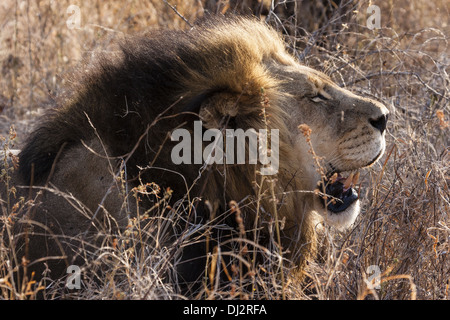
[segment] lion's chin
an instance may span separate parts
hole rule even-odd
[[[324,217],[325,222],[341,231],[349,228],[355,221],[360,212],[360,203],[359,199],[356,200],[344,210],[336,213],[329,210],[326,211],[326,217]]]

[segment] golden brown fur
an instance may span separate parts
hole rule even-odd
[[[248,236],[251,240],[257,210],[262,244],[273,235],[267,227],[277,214],[284,226],[281,231],[281,244],[288,257],[302,270],[306,261],[315,253],[315,224],[323,219],[343,229],[352,223],[360,210],[358,201],[352,202],[348,208],[338,213],[329,212],[314,191],[324,177],[318,172],[317,159],[325,173],[352,171],[370,165],[380,157],[384,150],[384,132],[387,110],[378,102],[357,96],[337,86],[326,75],[301,65],[286,51],[283,42],[276,32],[259,22],[249,19],[211,19],[187,32],[173,31],[126,38],[121,45],[121,53],[101,58],[97,67],[77,79],[78,84],[57,108],[46,115],[46,119],[31,136],[20,154],[19,184],[45,185],[73,196],[71,202],[55,193],[47,191],[41,198],[33,218],[56,234],[75,236],[106,223],[120,229],[126,225],[126,216],[120,195],[123,191],[115,178],[123,159],[130,188],[140,182],[155,182],[174,191],[173,204],[188,194],[190,198],[201,197],[196,223],[207,221],[210,213],[202,206],[207,201],[218,204],[218,213],[228,212],[228,202],[234,200],[240,203]],[[192,131],[192,122],[201,119],[205,128],[280,129],[280,166],[276,177],[267,177],[261,185],[260,165],[215,165],[205,170],[201,165],[175,165],[169,156],[174,144],[167,135],[179,126]],[[54,247],[44,246],[42,240],[35,240],[34,257],[55,254]],[[318,159],[313,158],[306,138],[297,127],[306,123],[311,130],[310,140]],[[270,190],[272,178],[278,203],[275,212]],[[190,252],[185,256],[204,255],[204,247]],[[220,222],[236,227],[228,217]],[[205,266],[194,267],[201,273]],[[268,119],[262,118],[263,107]],[[257,200],[261,189],[263,197]]]

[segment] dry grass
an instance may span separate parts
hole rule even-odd
[[[386,153],[378,165],[364,171],[361,177],[363,210],[354,227],[343,234],[326,228],[320,260],[310,267],[307,289],[300,289],[291,279],[280,277],[280,257],[275,250],[259,249],[266,261],[254,274],[242,275],[242,265],[252,261],[242,240],[236,243],[235,270],[226,270],[233,284],[225,289],[217,286],[216,273],[222,268],[220,251],[216,250],[208,258],[210,267],[205,272],[205,289],[198,298],[229,298],[278,299],[282,297],[308,299],[449,299],[450,273],[450,171],[450,109],[449,4],[444,0],[399,1],[372,1],[381,7],[381,29],[369,30],[366,26],[368,1],[341,1],[341,10],[326,16],[326,7],[316,9],[322,19],[306,20],[292,1],[284,1],[268,12],[268,21],[285,34],[288,46],[301,61],[326,72],[337,82],[353,91],[372,96],[384,102],[390,110]],[[157,27],[186,28],[188,24],[162,1],[142,2],[130,0],[119,3],[108,1],[79,2],[75,1],[19,1],[7,0],[0,5],[0,97],[1,133],[6,137],[5,144],[10,147],[9,128],[12,124],[18,133],[13,142],[19,146],[30,130],[38,114],[45,108],[43,102],[64,90],[63,75],[77,65],[82,57],[90,55],[97,50],[108,50],[108,44],[120,35]],[[84,280],[82,289],[69,292],[63,289],[64,282],[33,284],[29,279],[19,288],[13,288],[9,275],[12,253],[7,241],[0,242],[0,296],[5,299],[35,298],[36,289],[48,299],[73,297],[79,299],[177,299],[177,280],[171,271],[183,246],[196,239],[181,239],[172,246],[164,246],[171,222],[180,219],[183,210],[188,210],[190,203],[180,203],[177,210],[165,206],[169,195],[159,190],[161,204],[132,222],[122,234],[106,237],[102,247],[86,248],[86,257],[95,256],[100,258],[87,261],[86,269],[91,271]],[[226,0],[214,8],[214,1],[191,1],[171,0],[171,4],[190,22],[203,15],[204,7],[218,11],[233,10]],[[73,3],[81,8],[81,29],[67,28],[67,7]],[[24,210],[26,203],[12,201],[3,215],[4,223],[17,210]],[[159,191],[148,185],[123,201],[137,201],[138,197]],[[191,231],[208,231],[209,225],[194,225]],[[8,232],[7,223],[0,229],[0,235]],[[244,283],[251,283],[254,290],[245,290]],[[102,276],[98,277],[93,271],[102,269]],[[380,271],[380,277],[375,277],[373,271]]]

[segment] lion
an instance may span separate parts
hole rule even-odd
[[[44,257],[50,257],[52,275],[63,275],[66,267],[75,262],[81,245],[88,246],[89,238],[95,243],[99,225],[108,225],[110,230],[124,230],[135,212],[143,212],[156,204],[155,198],[148,197],[138,204],[125,206],[122,195],[128,196],[133,188],[154,183],[170,193],[170,207],[174,210],[187,202],[190,209],[177,214],[183,217],[170,238],[174,243],[187,227],[194,225],[222,226],[208,234],[209,244],[187,246],[183,249],[182,260],[177,270],[179,278],[186,283],[195,282],[205,269],[206,251],[230,238],[239,239],[245,238],[264,246],[273,238],[279,246],[271,247],[292,263],[300,275],[308,262],[314,258],[317,248],[317,226],[323,222],[342,230],[352,225],[360,212],[360,201],[355,186],[361,169],[373,165],[384,153],[388,110],[381,102],[356,95],[339,86],[323,73],[301,64],[287,50],[282,38],[274,29],[255,19],[239,17],[208,18],[188,31],[152,31],[145,34],[125,36],[113,53],[100,55],[95,64],[78,72],[66,94],[44,116],[21,149],[18,170],[13,177],[14,184],[20,186],[18,194],[33,200],[32,206],[21,215],[30,228],[19,234],[27,236],[27,260],[45,261]],[[244,163],[221,162],[182,163],[173,160],[173,150],[179,142],[171,136],[175,130],[182,129],[194,136],[194,129],[200,123],[202,133],[212,128],[225,133],[227,129],[260,130],[277,133],[277,151],[277,170],[263,176],[262,171],[268,163],[250,163],[246,157]],[[207,145],[203,141],[197,144],[203,151]],[[249,138],[243,143],[249,151]],[[273,144],[274,135],[266,141]],[[83,241],[71,241],[81,236]]]

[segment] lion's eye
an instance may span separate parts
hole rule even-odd
[[[317,102],[322,102],[327,100],[329,99],[320,93],[317,94],[317,95],[311,98],[312,101]]]

